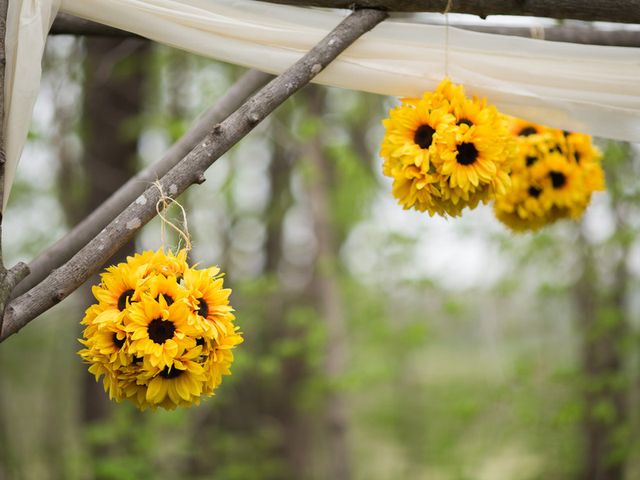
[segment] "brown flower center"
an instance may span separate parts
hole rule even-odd
[[[207,302],[203,299],[205,298],[200,298],[199,297],[198,302],[196,309],[197,313],[204,318],[207,318],[209,313],[209,308]]]
[[[456,159],[458,163],[465,166],[473,164],[477,159],[478,155],[478,151],[474,144],[465,142],[458,146],[458,154]]]
[[[164,299],[168,307],[174,303],[174,300],[170,295],[166,294],[160,294],[156,299],[158,302],[161,295]]]
[[[113,334],[113,342],[115,346],[119,349],[125,344],[125,339],[118,339],[117,334],[115,331]]]
[[[542,189],[532,186],[528,189],[528,194],[534,198],[538,198],[542,192]]]
[[[117,305],[119,310],[122,311],[127,307],[127,302],[130,301],[134,293],[134,289],[129,289],[122,293],[118,299]]]
[[[183,372],[184,371],[176,368],[172,368],[170,369],[167,365],[159,374],[162,378],[169,379],[173,379],[179,377]]]
[[[529,127],[522,128],[518,135],[521,136],[525,137],[528,136],[538,133],[536,129],[533,127]]]
[[[157,344],[163,344],[167,340],[173,337],[175,331],[175,327],[174,323],[170,320],[163,320],[158,318],[151,321],[147,327],[148,335],[151,340]]]
[[[414,135],[414,141],[420,148],[424,149],[428,149],[432,143],[433,137],[435,130],[431,126],[427,125],[421,125],[416,131]]]
[[[551,180],[553,188],[556,189],[562,188],[566,183],[566,177],[564,173],[555,171],[551,171],[549,175],[550,175]]]

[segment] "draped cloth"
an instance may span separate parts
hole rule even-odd
[[[424,91],[433,89],[446,74],[456,83],[464,84],[468,94],[484,96],[506,113],[551,126],[613,139],[640,142],[640,48],[582,45],[473,32],[451,28],[447,36],[444,26],[429,25],[409,18],[387,20],[359,39],[313,80],[321,84],[393,96],[420,96]],[[309,50],[347,15],[348,11],[297,7],[246,0],[14,0],[9,3],[7,23],[7,52],[5,124],[7,159],[5,178],[5,203],[26,137],[41,75],[41,59],[48,30],[57,10],[131,32],[167,45],[212,58],[277,74],[281,73]]]

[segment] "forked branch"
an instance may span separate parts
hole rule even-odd
[[[159,180],[162,191],[173,199],[193,184],[203,182],[205,170],[287,99],[305,85],[359,37],[386,18],[388,14],[375,10],[358,10],[351,14],[311,50],[286,71],[271,82],[224,121],[216,126],[183,160]],[[7,307],[0,340],[4,340],[42,313],[66,297],[86,280],[128,240],[132,237],[139,228],[155,216],[157,203],[160,197],[159,189],[154,186],[147,189],[137,200],[133,202],[90,242],[63,266],[53,272],[42,282],[28,292],[12,301]]]
[[[246,73],[208,110],[194,124],[166,153],[163,157],[139,172],[122,186],[102,204],[64,236],[36,257],[29,265],[30,273],[13,291],[13,298],[22,295],[42,281],[52,270],[61,266],[92,239],[132,202],[145,191],[148,185],[164,175],[194,148],[210,131],[213,125],[222,121],[242,105],[250,95],[269,81],[273,76],[255,70],[251,70]]]

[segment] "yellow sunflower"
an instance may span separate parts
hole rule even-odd
[[[231,334],[234,330],[233,322],[235,318],[233,314],[233,308],[229,305],[230,289],[223,288],[223,278],[217,266],[202,270],[189,269],[185,272],[184,279],[185,288],[190,292],[190,302],[192,309],[192,315],[198,323],[204,327],[211,338],[217,339],[219,335]]]
[[[173,360],[186,350],[195,346],[195,338],[201,334],[200,330],[189,321],[190,312],[186,302],[173,302],[170,306],[163,296],[159,296],[158,301],[149,295],[144,295],[143,300],[131,306],[130,321],[126,328],[130,335],[131,342],[129,350],[133,355],[146,356],[153,367],[162,368],[172,365]]]
[[[180,405],[189,405],[193,403],[198,403],[206,380],[206,373],[202,365],[195,361],[200,355],[202,347],[198,346],[187,351],[178,357],[174,358],[172,366],[165,366],[152,373],[148,380],[145,401],[152,406],[159,405],[165,408],[172,409]]]
[[[433,214],[456,216],[465,208],[472,208],[494,196],[496,192],[503,192],[509,184],[508,170],[515,148],[515,143],[509,134],[506,122],[493,106],[487,106],[486,101],[476,98],[470,99],[465,96],[463,87],[452,83],[446,78],[434,92],[425,93],[421,99],[402,99],[400,106],[391,110],[389,118],[384,120],[385,132],[380,154],[384,158],[383,173],[393,178],[392,193],[404,208],[413,208]]]
[[[141,409],[162,407],[169,409],[199,403],[200,397],[212,395],[223,375],[229,374],[233,356],[230,350],[242,341],[229,300],[231,290],[223,286],[223,276],[218,268],[199,269],[188,265],[186,251],[166,253],[160,250],[127,257],[127,262],[111,267],[102,276],[101,284],[93,289],[97,302],[88,308],[81,323],[85,326],[81,343],[84,347],[79,353],[82,359],[89,364],[89,372],[102,382],[111,399],[118,401],[128,399]]]
[[[600,158],[598,150],[593,147],[590,136],[567,132],[538,125],[518,119],[510,118],[510,129],[517,137],[519,148],[517,157],[512,166],[512,188],[505,194],[499,194],[494,204],[494,211],[497,218],[515,231],[535,230],[563,218],[578,218],[588,206],[593,192],[604,189],[604,174],[599,162]]]

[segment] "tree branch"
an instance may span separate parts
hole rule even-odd
[[[56,268],[67,261],[93,238],[110,222],[142,193],[153,182],[167,173],[205,137],[213,125],[223,120],[236,110],[256,90],[267,83],[272,76],[256,70],[250,70],[241,77],[216,104],[199,117],[196,123],[174,144],[170,148],[161,159],[139,172],[122,186],[102,204],[64,236],[29,263],[30,273],[15,289],[13,294],[14,298],[25,293],[39,283]]]
[[[375,10],[358,10],[350,15],[312,49],[292,66],[262,89],[223,122],[215,126],[205,139],[200,143],[181,161],[160,179],[159,183],[164,193],[174,199],[192,184],[204,182],[204,171],[288,98],[305,85],[359,37],[386,18],[386,13]],[[157,187],[152,186],[106,227],[88,244],[63,266],[53,272],[42,282],[25,294],[12,301],[7,307],[0,340],[4,340],[42,313],[63,299],[79,286],[145,224],[155,216],[160,193]]]
[[[509,15],[543,17],[562,19],[574,19],[588,21],[601,21],[625,23],[640,23],[640,0],[476,0],[452,0],[449,12],[471,14],[484,18],[490,15]],[[272,3],[293,5],[349,9],[358,8],[368,8],[399,12],[444,12],[447,6],[448,0],[262,0]]]
[[[7,12],[8,6],[8,0],[0,0],[0,316],[5,310],[6,304],[16,284],[28,274],[28,268],[25,263],[20,262],[10,269],[5,269],[2,251],[2,216],[3,212],[2,204],[4,196],[4,180],[6,160],[4,127],[5,95],[5,78],[6,56],[5,45]],[[2,327],[2,318],[0,318],[0,331]]]
[[[116,37],[136,37],[138,36],[130,32],[87,20],[63,13],[59,13],[56,17],[53,23],[49,33],[53,35],[72,35],[93,36]]]
[[[544,40],[580,44],[585,44],[609,46],[640,47],[640,30],[603,30],[595,28],[572,26],[558,26],[535,29],[523,27],[505,27],[473,25],[451,25],[464,29],[486,33],[524,37],[536,37]]]
[[[603,30],[586,26],[567,25],[547,27],[534,30],[525,27],[469,25],[450,22],[451,26],[456,28],[494,34],[524,37],[531,37],[535,34],[545,40],[581,44],[612,46],[640,47],[640,30]],[[93,36],[136,36],[132,33],[64,14],[59,14],[53,24],[50,34],[55,35],[67,34]]]

